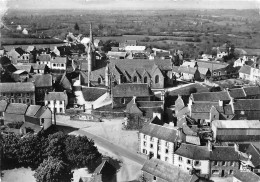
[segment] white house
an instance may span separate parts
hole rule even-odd
[[[65,57],[57,57],[53,58],[50,62],[50,68],[53,70],[64,70],[64,71],[66,70],[67,62],[67,58]]]
[[[251,67],[252,66],[245,65],[241,67],[239,71],[239,78],[242,79],[254,82],[260,82],[260,69]]]
[[[134,52],[132,53],[137,52],[145,52],[146,48],[146,46],[126,46],[125,49],[126,52]]]
[[[63,92],[50,92],[45,94],[45,99],[44,97],[45,105],[46,106],[48,106],[51,110],[53,113],[55,110],[55,113],[65,113],[66,108],[68,103],[68,98],[66,93],[65,91]]]
[[[191,170],[195,170],[195,174],[196,173],[200,175],[207,175],[211,172],[209,171],[210,167],[210,161],[209,163],[210,155],[210,151],[208,148],[208,146],[201,146],[183,143],[182,143],[180,147],[175,151],[174,156],[174,165],[179,167],[183,169],[184,171],[191,172]]]
[[[178,131],[177,128],[174,128],[170,126],[164,126],[156,124],[154,123],[158,123],[160,122],[159,118],[156,117],[152,119],[151,123],[144,126],[139,133],[139,150],[142,154],[150,156],[152,158],[156,158],[167,162],[173,165],[174,150],[175,146],[175,142],[177,142],[178,135]]]

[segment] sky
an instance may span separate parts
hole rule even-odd
[[[0,13],[2,8],[1,3],[6,5],[6,7],[14,9],[77,9],[100,10],[141,10],[139,9],[145,10],[150,9],[148,10],[167,9],[245,9],[260,8],[260,0],[0,0]]]

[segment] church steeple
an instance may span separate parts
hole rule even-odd
[[[94,44],[93,40],[92,27],[92,23],[90,23],[90,31],[89,36],[91,37],[89,37],[92,44]]]

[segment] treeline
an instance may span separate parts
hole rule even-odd
[[[71,169],[87,167],[91,173],[98,164],[101,155],[94,144],[93,140],[88,139],[86,136],[81,136],[67,135],[61,132],[48,133],[46,132],[41,132],[37,135],[26,135],[21,137],[15,134],[3,135],[1,139],[2,147],[1,145],[2,157],[1,155],[2,170],[15,168],[22,167],[29,167],[36,171],[34,176],[35,176],[37,182],[48,181],[53,181],[54,179],[65,182],[71,180],[73,176]]]

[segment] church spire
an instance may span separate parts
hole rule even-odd
[[[92,23],[90,23],[90,33],[89,34],[91,43],[94,44],[93,40],[92,27]]]

